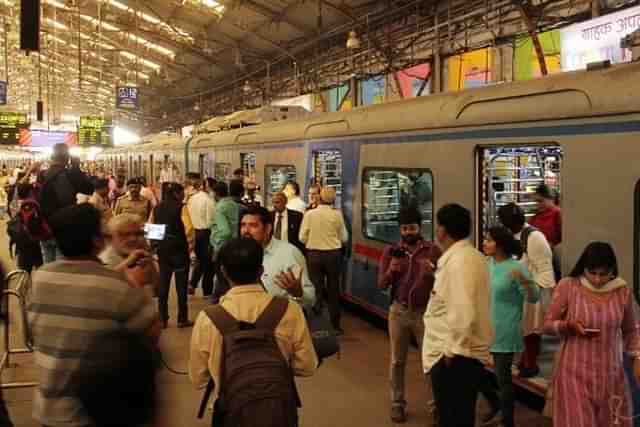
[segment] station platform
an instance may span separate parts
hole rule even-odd
[[[388,376],[389,353],[387,331],[373,325],[354,314],[346,313],[344,317],[344,328],[346,333],[341,339],[342,349],[340,359],[334,357],[323,364],[313,378],[296,379],[303,405],[300,427],[394,426],[390,419]],[[202,390],[195,390],[186,375],[178,375],[163,369],[159,374],[158,380],[160,392],[157,423],[154,427],[203,427],[211,425],[210,412],[200,421],[196,416],[202,396]],[[423,427],[433,425],[426,411],[428,399],[420,366],[419,353],[415,349],[410,352],[407,368],[407,394],[409,419],[405,426],[412,427]],[[175,295],[172,290],[170,312],[173,316],[168,329],[164,330],[160,344],[166,363],[176,371],[186,371],[191,330],[175,328]],[[16,427],[41,427],[31,416],[34,388],[20,388],[3,390],[12,421]],[[11,362],[16,365],[5,369],[2,376],[3,383],[14,381],[35,381],[37,377],[32,354],[12,355]],[[550,421],[531,409],[518,404],[516,412],[518,427],[551,427]],[[20,320],[16,309],[17,305],[12,300],[11,321],[11,337],[15,346],[23,347]],[[14,266],[8,254],[4,223],[0,223],[0,259],[10,268]],[[193,320],[208,301],[198,295],[190,297],[190,316]],[[478,414],[486,413],[486,403],[480,399],[478,406]]]

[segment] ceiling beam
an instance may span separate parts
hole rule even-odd
[[[254,11],[263,16],[269,18],[271,22],[283,22],[295,29],[303,35],[311,32],[315,32],[315,28],[311,28],[305,25],[300,24],[293,21],[287,17],[289,9],[293,6],[297,6],[299,3],[293,3],[288,5],[281,11],[274,10],[268,7],[258,3],[253,0],[243,0],[241,5],[249,9]]]

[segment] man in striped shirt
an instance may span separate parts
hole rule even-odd
[[[78,373],[88,365],[102,363],[104,355],[88,351],[96,337],[122,330],[145,333],[157,338],[159,331],[159,325],[152,300],[141,289],[130,286],[123,274],[104,267],[97,257],[104,247],[104,239],[101,232],[101,220],[99,211],[89,203],[63,208],[52,216],[50,221],[57,244],[64,257],[35,272],[29,318],[34,338],[36,362],[39,369],[39,385],[35,393],[33,415],[38,422],[47,427],[89,427],[93,424],[79,400],[76,390]]]

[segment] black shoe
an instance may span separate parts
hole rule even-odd
[[[178,322],[177,327],[180,328],[186,328],[191,327],[195,324],[194,323],[193,321],[185,321],[183,322]]]
[[[404,407],[400,406],[393,406],[391,409],[391,419],[393,423],[397,423],[400,424],[402,423],[406,423],[407,419],[406,411]]]
[[[535,377],[539,375],[540,371],[539,367],[534,367],[536,368],[521,368],[519,371],[518,376],[522,378],[531,378]]]

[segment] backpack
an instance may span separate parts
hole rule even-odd
[[[238,321],[218,304],[205,309],[206,314],[223,336],[222,360],[220,373],[219,396],[215,403],[212,425],[218,427],[253,427],[257,425],[264,427],[296,427],[298,423],[297,409],[301,406],[294,379],[293,372],[281,352],[275,337],[275,329],[280,322],[288,307],[288,300],[284,298],[274,297],[254,324]],[[201,418],[208,399],[214,387],[213,380],[210,380],[197,416]]]
[[[46,241],[53,238],[53,234],[49,225],[43,215],[39,204],[34,200],[28,199],[23,201],[19,211],[15,216],[20,218],[20,221],[26,232],[33,241]]]
[[[61,208],[76,204],[76,191],[68,177],[66,169],[62,169],[51,176],[46,177],[41,189],[39,203],[42,208],[42,212],[46,217],[50,217],[54,213]]]

